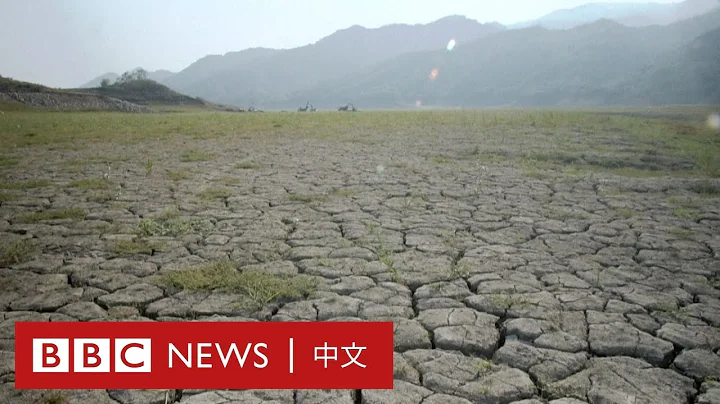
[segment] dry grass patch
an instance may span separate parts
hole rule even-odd
[[[315,201],[323,201],[327,200],[327,196],[323,195],[302,194],[298,193],[290,193],[287,198],[291,201],[299,202],[308,203]]]
[[[90,202],[102,203],[114,200],[117,194],[111,191],[98,191],[100,192],[95,192],[87,196],[87,201]]]
[[[15,166],[19,164],[19,160],[3,156],[0,156],[0,167],[11,167]]]
[[[12,193],[4,192],[0,192],[0,202],[4,202],[17,200],[18,196],[16,194]]]
[[[252,270],[238,271],[235,265],[229,260],[211,262],[197,266],[170,272],[161,279],[161,283],[186,290],[197,291],[219,290],[243,295],[259,306],[263,306],[277,299],[296,299],[305,297],[315,290],[317,286],[313,279],[304,275],[283,276],[273,274],[260,270]]]
[[[700,213],[696,211],[691,209],[686,209],[685,207],[681,207],[673,210],[673,215],[680,218],[696,221],[699,217]]]
[[[529,304],[525,298],[521,295],[503,294],[490,294],[489,298],[493,303],[501,308],[507,309],[516,308],[523,308],[528,306]]]
[[[168,179],[172,181],[177,181],[186,180],[191,178],[189,171],[185,170],[167,170],[166,173]]]
[[[109,180],[102,178],[88,178],[86,179],[80,179],[71,181],[69,185],[70,187],[79,189],[88,190],[99,190],[108,189],[113,185]]]
[[[148,237],[155,236],[162,236],[175,237],[190,234],[204,234],[212,229],[212,223],[202,219],[186,219],[179,217],[179,213],[172,211],[167,211],[155,219],[146,218],[141,220],[138,225],[137,232],[140,236]]]
[[[242,181],[238,178],[230,177],[223,177],[215,179],[216,182],[229,186],[236,185],[240,183]]]
[[[235,168],[238,169],[247,170],[256,169],[260,167],[259,165],[252,162],[240,162],[235,165]]]
[[[49,391],[44,393],[40,399],[40,404],[69,404],[71,400],[69,395],[65,392],[61,391]]]
[[[36,258],[41,252],[39,248],[32,239],[25,238],[16,241],[8,242],[0,246],[0,267],[14,265],[30,261]]]
[[[181,162],[197,162],[208,161],[215,157],[213,153],[202,152],[193,150],[187,150],[181,154],[180,159]]]
[[[82,220],[87,216],[84,210],[77,208],[67,208],[65,209],[57,209],[28,213],[23,215],[18,218],[18,222],[27,224],[30,223],[37,223],[42,221],[51,220],[69,219],[74,220]]]
[[[566,209],[557,208],[553,207],[545,207],[543,210],[543,216],[547,218],[552,219],[563,221],[572,220],[585,220],[589,218],[589,216],[586,212],[574,210],[570,208]]]
[[[222,187],[212,187],[202,190],[196,195],[202,199],[209,200],[213,200],[224,199],[232,196],[232,190]]]
[[[150,176],[152,173],[154,165],[154,161],[152,159],[148,158],[145,163],[144,165],[146,176]]]
[[[111,246],[110,250],[116,254],[133,255],[142,254],[151,255],[157,251],[163,251],[165,244],[160,242],[153,242],[144,238],[136,238],[128,240],[118,240]]]
[[[633,211],[631,209],[625,208],[623,209],[616,209],[614,213],[615,217],[621,217],[626,219],[630,219],[633,215]]]
[[[333,190],[333,194],[340,197],[349,197],[358,193],[354,190],[346,188],[337,188]]]
[[[715,184],[709,181],[704,181],[693,184],[691,190],[696,193],[703,197],[711,198],[720,197],[720,184]]]
[[[12,182],[0,182],[0,189],[22,190],[27,189],[40,188],[48,186],[51,184],[49,180],[28,180],[30,181]]]
[[[669,229],[668,233],[679,239],[686,240],[691,239],[692,237],[692,233],[690,230],[682,228],[674,228],[670,230]]]

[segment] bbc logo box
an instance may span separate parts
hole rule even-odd
[[[151,369],[151,340],[146,338],[76,338],[72,339],[64,338],[35,338],[31,341],[33,345],[32,354],[33,361],[32,368],[34,373],[66,373],[70,371],[70,362],[74,373],[106,373],[112,371],[116,373],[129,372],[142,372],[149,373]],[[72,357],[70,347],[72,340]]]
[[[393,322],[80,322],[36,323],[16,322],[15,389],[393,389]]]

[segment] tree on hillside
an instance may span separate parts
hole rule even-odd
[[[104,88],[109,86],[110,84],[110,80],[107,78],[103,78],[100,83],[100,86]]]
[[[141,68],[138,68],[132,71],[127,71],[120,76],[115,82],[121,84],[126,83],[137,80],[148,80],[148,75],[147,71]]]
[[[139,68],[134,71],[134,76],[133,76],[135,80],[144,80],[148,79],[148,72],[145,70],[141,68]]]

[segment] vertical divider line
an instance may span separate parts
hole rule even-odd
[[[290,356],[289,361],[289,373],[292,374],[294,373],[294,343],[293,345],[294,340],[293,338],[289,338],[289,352]]]

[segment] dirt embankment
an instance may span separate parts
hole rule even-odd
[[[53,92],[0,92],[0,101],[16,101],[31,107],[64,111],[82,111],[97,110],[110,111],[133,112],[153,112],[150,108],[114,98],[100,95]]]

